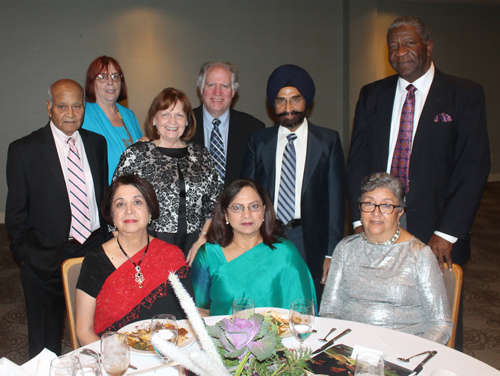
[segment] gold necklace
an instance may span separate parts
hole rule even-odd
[[[125,148],[127,148],[131,145],[133,144],[133,139],[122,117],[119,111],[118,110],[118,114],[121,120],[129,139],[122,139],[123,142],[125,146]]]
[[[246,248],[242,247],[235,242],[233,238],[233,240],[232,243],[244,251],[244,253],[248,251],[249,249],[253,248],[258,244],[261,242],[262,241],[260,241],[251,247],[250,248]]]

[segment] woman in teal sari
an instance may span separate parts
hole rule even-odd
[[[306,265],[293,243],[283,238],[283,234],[276,220],[271,201],[266,191],[255,181],[248,179],[237,179],[225,188],[218,200],[207,236],[207,243],[200,248],[192,266],[192,277],[197,307],[208,311],[209,315],[224,315],[231,314],[233,300],[241,298],[249,298],[255,301],[255,307],[275,307],[289,309],[291,301],[298,299],[308,299],[317,302],[311,275]]]

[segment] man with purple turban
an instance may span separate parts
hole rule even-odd
[[[344,160],[340,138],[336,131],[317,126],[308,121],[305,113],[315,97],[315,86],[311,76],[302,68],[288,63],[276,69],[270,76],[267,86],[267,96],[270,106],[274,108],[278,122],[276,126],[256,131],[250,135],[242,170],[242,176],[256,180],[267,190],[273,201],[277,216],[283,224],[286,235],[296,246],[309,267],[315,284],[318,301],[320,301],[322,290],[330,264],[330,258],[338,242],[343,238],[345,214],[344,177]]]

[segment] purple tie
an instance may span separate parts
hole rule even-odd
[[[90,235],[90,215],[86,191],[86,187],[82,164],[79,155],[78,151],[75,145],[75,139],[71,137],[66,141],[70,147],[67,163],[71,208],[72,218],[70,235],[82,245]]]
[[[391,174],[396,177],[400,178],[403,184],[406,194],[409,190],[409,170],[412,142],[413,126],[415,107],[415,92],[417,89],[411,84],[406,87],[408,93],[402,111],[399,132],[391,166]]]

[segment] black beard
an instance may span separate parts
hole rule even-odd
[[[306,117],[305,111],[301,112],[302,111],[296,111],[286,112],[286,111],[276,115],[277,117],[278,123],[282,126],[286,128],[294,128],[300,125],[304,121],[305,115]],[[289,115],[293,115],[293,117],[291,118],[286,118],[284,117]]]

